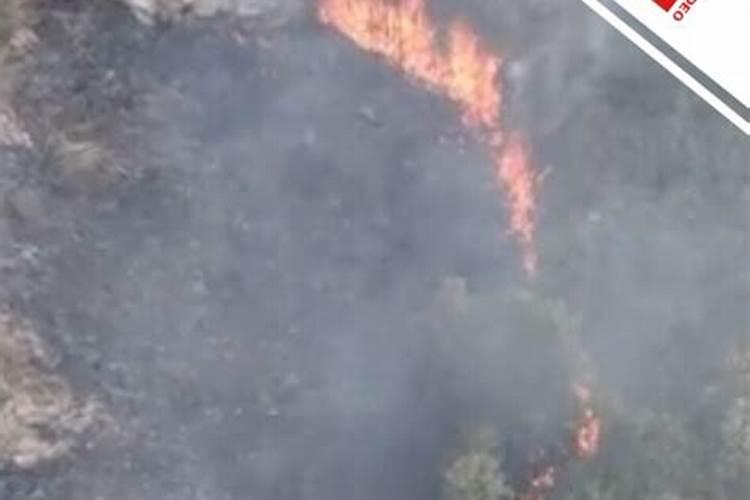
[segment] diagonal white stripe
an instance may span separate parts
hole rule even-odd
[[[713,93],[679,66],[656,47],[648,41],[606,7],[597,0],[581,0],[590,8],[658,63],[693,91],[744,132],[750,136],[750,123],[727,105]]]

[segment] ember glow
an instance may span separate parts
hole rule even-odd
[[[554,466],[548,466],[531,478],[527,492],[521,496],[521,500],[544,500],[549,492],[554,488],[555,484],[556,470]]]
[[[519,240],[524,256],[524,267],[532,275],[536,269],[536,257],[534,246],[536,178],[527,159],[528,152],[519,140],[506,141],[502,127],[500,114],[502,97],[499,75],[501,60],[483,48],[478,38],[465,23],[455,22],[448,27],[445,45],[438,42],[437,31],[428,15],[424,0],[319,0],[318,15],[321,22],[334,28],[364,50],[381,56],[391,65],[398,68],[417,83],[438,94],[447,97],[458,106],[464,123],[477,132],[490,147],[498,181],[507,194],[510,217],[510,231]]]
[[[565,454],[561,455],[555,460],[548,460],[545,453],[541,452],[535,464],[535,473],[530,477],[526,491],[520,496],[520,500],[545,500],[555,487],[557,474],[566,467],[567,463],[570,458],[585,460],[593,458],[598,451],[601,426],[601,420],[596,414],[592,406],[590,389],[583,385],[577,384],[572,387],[577,405],[577,415],[570,447]]]
[[[579,406],[579,417],[575,431],[574,440],[574,450],[578,458],[585,459],[593,457],[598,452],[601,428],[601,421],[594,411],[591,404],[591,392],[586,386],[576,386],[574,390]]]

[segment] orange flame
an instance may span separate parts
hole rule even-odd
[[[536,179],[528,163],[526,150],[514,141],[505,144],[500,117],[502,98],[498,80],[501,61],[483,48],[477,36],[463,23],[455,22],[450,25],[444,49],[438,42],[435,29],[428,15],[424,0],[402,0],[397,2],[385,0],[320,0],[318,15],[321,22],[334,28],[353,41],[364,50],[378,55],[429,90],[449,98],[458,106],[464,123],[480,133],[490,146],[499,182],[508,194],[508,202],[510,213],[510,230],[520,241],[524,255],[524,266],[530,274],[536,269],[536,257],[533,245],[535,217],[535,199]]]
[[[523,251],[524,266],[529,274],[534,274],[537,266],[537,257],[534,246],[535,190],[536,178],[531,173],[528,149],[525,143],[518,134],[512,134],[503,148],[497,150],[493,149],[497,177],[505,189],[511,206],[510,223],[511,230],[518,238]]]

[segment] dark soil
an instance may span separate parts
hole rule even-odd
[[[676,374],[682,359],[700,358],[707,371],[721,363],[727,346],[690,335],[713,313],[732,325],[743,322],[743,282],[730,265],[746,256],[746,243],[724,235],[743,228],[747,173],[741,169],[740,135],[619,38],[599,38],[625,55],[615,64],[585,39],[602,29],[581,6],[560,8],[560,31],[536,40],[519,28],[486,29],[488,43],[507,48],[509,63],[527,64],[527,72],[507,76],[507,121],[530,136],[539,168],[552,167],[544,186],[540,241],[544,279],[529,286],[513,242],[505,236],[504,206],[483,147],[464,133],[451,105],[421,90],[305,16],[281,23],[220,17],[146,28],[115,3],[71,0],[40,3],[32,27],[41,42],[20,64],[12,103],[35,141],[34,150],[0,148],[3,184],[13,196],[3,223],[2,255],[15,263],[3,271],[0,295],[11,310],[30,321],[61,358],[59,369],[79,392],[99,397],[118,426],[61,462],[31,472],[7,471],[0,478],[0,499],[91,500],[246,499],[273,500],[413,500],[438,496],[440,467],[465,421],[490,419],[517,433],[513,443],[525,457],[532,445],[557,446],[565,437],[566,400],[567,370],[556,354],[561,347],[518,335],[503,345],[479,344],[442,359],[431,320],[435,298],[446,277],[461,276],[472,295],[487,301],[517,287],[560,297],[584,314],[584,341],[602,368],[602,379],[631,397],[645,399],[641,382],[623,375],[637,357],[646,371],[661,370],[662,352],[627,337],[640,321],[657,330],[688,331],[682,354],[672,354]],[[673,263],[672,247],[708,252],[707,237],[723,239],[720,257],[691,274],[695,263]],[[474,331],[489,335],[507,328],[511,314],[482,304]],[[498,378],[449,390],[442,383],[473,364],[478,373],[498,369]],[[693,220],[667,208],[675,194],[697,190],[699,207]],[[674,303],[649,316],[646,297],[673,297],[680,290],[681,306],[695,313],[680,324]],[[467,11],[483,29],[501,15],[472,1]],[[633,132],[630,125],[658,129],[673,126],[672,139],[650,146],[647,131]],[[712,161],[690,148],[693,135],[708,145],[726,144]],[[685,380],[665,390],[689,407],[693,397]],[[640,85],[663,91],[656,106],[631,96],[655,94],[630,87]],[[511,12],[520,19],[558,15],[520,6]],[[60,145],[59,136],[94,147],[85,154]],[[706,275],[725,284],[712,295],[700,288]],[[581,69],[563,76],[553,64]],[[658,242],[653,235],[671,232],[676,239]],[[722,229],[709,225],[722,212]],[[645,235],[621,243],[624,233]],[[607,363],[615,345],[618,362]],[[548,415],[536,424],[530,413]]]

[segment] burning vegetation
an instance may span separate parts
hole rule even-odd
[[[579,410],[578,409],[579,416],[575,430],[574,441],[573,448],[576,456],[583,459],[591,458],[597,453],[599,446],[601,423],[592,406],[590,389],[582,385],[575,385],[574,392]]]
[[[456,21],[447,28],[446,42],[441,45],[437,28],[430,17],[424,0],[409,0],[394,2],[383,0],[321,0],[318,5],[318,17],[323,23],[332,27],[354,42],[359,48],[383,57],[387,63],[399,69],[418,84],[453,101],[459,109],[464,123],[478,133],[489,149],[499,183],[505,191],[508,201],[510,231],[518,240],[523,252],[524,267],[530,275],[536,271],[537,259],[534,241],[536,202],[536,176],[529,161],[527,148],[518,133],[509,134],[503,128],[501,116],[502,98],[502,85],[500,78],[502,59],[489,51],[466,23]]]
[[[542,452],[540,461],[532,465],[532,469],[537,470],[531,476],[524,493],[520,496],[521,500],[545,500],[555,487],[558,475],[567,466],[570,459],[585,460],[593,459],[598,452],[601,426],[601,422],[592,405],[590,391],[587,387],[580,385],[575,385],[573,391],[577,404],[577,415],[573,424],[573,430],[568,451],[564,450],[562,454],[551,462],[545,459],[548,455]]]
[[[194,499],[340,500],[356,494],[364,500],[746,500],[750,494],[750,384],[746,324],[747,273],[737,271],[747,259],[747,152],[696,105],[630,52],[618,51],[576,4],[526,0],[453,2],[466,18],[441,18],[428,0],[319,0],[307,11],[305,0],[125,0],[121,2],[11,0],[0,9],[0,289],[0,336],[0,496],[3,500]],[[101,400],[119,432],[105,442],[88,440],[102,414]],[[449,138],[458,122],[480,147],[457,147]],[[561,171],[539,197],[538,165]],[[505,228],[521,255],[521,267],[495,237]],[[491,29],[481,36],[469,19],[482,13]],[[40,333],[15,318],[22,313]]]
[[[463,123],[478,134],[489,148],[499,185],[504,189],[508,202],[510,231],[517,239],[523,251],[523,266],[531,276],[537,271],[537,255],[534,246],[537,177],[531,165],[529,146],[521,133],[503,129],[501,113],[503,101],[501,77],[502,59],[489,51],[466,23],[457,21],[450,24],[443,44],[438,34],[439,30],[430,17],[424,0],[406,0],[394,2],[383,0],[319,0],[318,15],[321,22],[336,29],[363,50],[377,55],[428,90],[450,99],[459,109]],[[591,459],[598,450],[600,421],[592,409],[589,388],[577,384],[573,390],[579,409],[569,455],[581,459]],[[530,479],[523,500],[542,500],[554,487],[557,470],[565,464],[541,464],[541,471]],[[500,492],[490,498],[501,497]],[[480,459],[474,456],[472,464]]]

